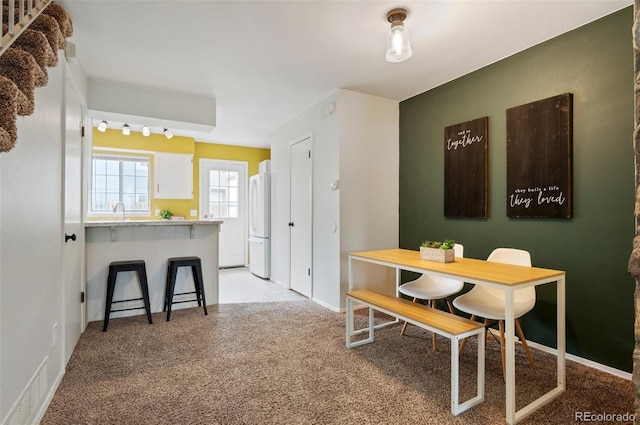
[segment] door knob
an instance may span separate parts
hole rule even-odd
[[[69,241],[70,238],[72,241],[76,241],[76,234],[69,235],[65,233],[65,243]]]

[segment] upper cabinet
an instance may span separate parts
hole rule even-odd
[[[181,154],[156,152],[154,155],[154,195],[156,199],[193,199],[193,154]]]

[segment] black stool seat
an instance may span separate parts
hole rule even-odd
[[[112,312],[133,310],[145,308],[147,317],[149,324],[152,324],[147,277],[145,264],[144,260],[134,260],[130,261],[118,261],[110,263],[107,284],[107,291],[105,313],[103,331],[107,330],[110,314]],[[142,294],[142,298],[136,298],[124,300],[113,301],[113,296],[118,272],[128,272],[130,271],[138,272],[137,274]],[[112,310],[112,304],[138,300],[143,300],[145,307],[137,307]]]
[[[201,262],[201,258],[194,256],[189,256],[185,257],[174,257],[168,259],[168,269],[166,283],[165,301],[163,311],[167,311],[167,321],[170,320],[172,304],[197,301],[198,306],[203,306],[205,315],[208,315],[205,298],[203,276]],[[179,267],[191,267],[195,287],[195,291],[179,293],[175,293],[175,288],[177,272]],[[174,295],[186,295],[189,294],[195,294],[197,298],[188,300],[174,301]]]

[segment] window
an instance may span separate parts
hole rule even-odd
[[[216,218],[237,218],[239,214],[238,206],[239,198],[239,173],[234,171],[216,170],[210,170],[209,179],[209,214]]]
[[[126,212],[141,213],[149,214],[150,210],[149,197],[149,158],[132,158],[98,155],[94,155],[92,161],[92,178],[90,208],[90,213],[112,213],[116,204],[120,202],[124,204]]]

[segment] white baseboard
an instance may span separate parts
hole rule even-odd
[[[36,413],[35,418],[35,422],[33,423],[39,424],[43,418],[60,384],[66,370],[63,368],[56,378],[47,395],[40,407]]]
[[[623,379],[630,380],[632,379],[632,373],[626,372],[577,356],[566,352],[566,359],[613,375]],[[531,341],[527,340],[528,346],[553,355],[556,355],[557,351],[556,349]],[[490,327],[489,331],[497,337],[499,338],[499,331]],[[515,335],[515,339],[518,343],[520,339]]]
[[[566,355],[566,359],[613,375],[623,379],[630,380],[632,379],[632,373],[627,372],[616,369],[572,354],[568,353]],[[532,348],[536,348],[537,349],[551,354],[556,355],[557,351],[556,349],[531,341],[527,341],[528,345]]]
[[[327,303],[316,298],[313,298],[312,296],[312,301],[334,312],[339,313],[341,312],[341,309],[331,305]]]
[[[289,289],[290,289],[289,285],[286,283],[276,279],[268,279],[272,282],[275,283],[284,288],[288,290]]]
[[[290,288],[288,284],[280,281],[278,280],[272,279],[268,279],[272,282],[280,286],[285,289],[289,290]]]

